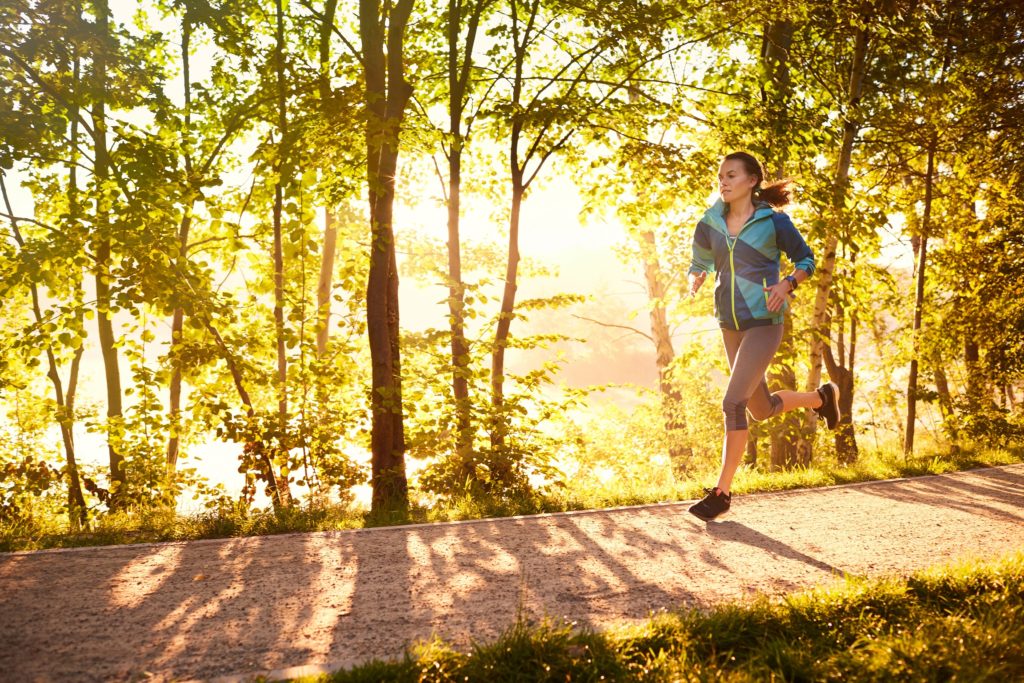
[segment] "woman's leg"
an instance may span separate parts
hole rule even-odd
[[[779,412],[787,412],[799,408],[821,408],[823,401],[821,396],[817,391],[807,392],[798,392],[786,390],[781,390],[773,394],[782,400],[782,408]]]
[[[759,401],[768,405],[756,407],[758,413],[776,414],[782,410],[782,400],[768,395],[764,375],[781,342],[783,330],[781,324],[754,328],[743,331],[722,330],[731,372],[729,384],[722,404],[725,415],[725,432],[722,467],[716,488],[729,495],[733,478],[745,451],[749,432],[746,414],[748,404],[755,395],[760,394]]]

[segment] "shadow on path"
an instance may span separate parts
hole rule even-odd
[[[707,522],[706,527],[708,534],[719,540],[724,540],[742,543],[767,552],[773,555],[797,561],[831,574],[844,575],[844,571],[825,562],[817,559],[795,549],[791,546],[738,522],[733,521]]]

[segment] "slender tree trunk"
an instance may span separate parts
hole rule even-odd
[[[492,350],[491,385],[492,423],[490,427],[490,439],[492,450],[503,449],[506,440],[507,422],[504,406],[504,361],[511,323],[515,315],[514,310],[517,287],[517,275],[520,258],[519,245],[519,233],[521,206],[526,191],[524,165],[520,163],[519,145],[524,125],[521,115],[513,114],[509,139],[510,160],[509,164],[512,186],[509,231],[509,244],[502,302]],[[524,67],[529,33],[540,2],[533,2],[530,6],[530,16],[521,42],[518,8],[514,0],[511,7],[511,25],[513,45],[515,52],[511,102],[518,108],[522,94]]]
[[[414,0],[398,0],[388,15],[386,28],[377,3],[372,0],[360,0],[360,34],[363,47],[367,113],[366,139],[371,231],[371,254],[367,293],[367,317],[372,369],[372,420],[371,437],[373,494],[371,508],[373,512],[407,511],[408,492],[404,458],[405,444],[404,439],[399,332],[398,284],[393,227],[393,207],[399,144],[399,129],[413,88],[404,78],[404,35]]]
[[[325,225],[322,256],[317,290],[318,304],[317,348],[318,359],[325,356],[330,335],[331,295],[336,248],[338,216],[332,202],[329,201],[325,213]],[[335,21],[337,0],[327,0],[324,5],[324,16],[320,27],[319,56],[319,83],[321,112],[326,120],[333,121],[337,120],[333,103],[333,92],[330,85],[330,43]]]
[[[76,350],[71,363],[67,390],[64,395],[64,403],[61,429],[68,467],[68,508],[71,531],[89,529],[88,511],[83,494],[74,441],[74,430],[75,416],[74,407],[80,367],[84,349],[83,343]],[[81,62],[76,45],[73,72],[74,94],[69,112],[71,159],[68,165],[68,216],[77,224],[81,217],[80,209],[78,179],[78,161],[80,157],[79,136],[79,89],[81,85]],[[79,329],[84,329],[84,312],[80,304],[77,315]],[[79,268],[76,282],[79,295],[82,287],[82,275]],[[76,4],[76,18],[81,16],[80,7]],[[58,396],[61,389],[55,386]]]
[[[88,512],[81,485],[81,478],[78,467],[74,439],[75,403],[79,373],[84,346],[80,346],[73,357],[70,369],[68,386],[65,396],[64,412],[66,417],[66,427],[62,424],[62,438],[64,442],[68,465],[69,495],[69,515],[72,530],[89,529]],[[80,317],[79,321],[84,322],[84,318]]]
[[[969,336],[964,342],[964,355],[967,377],[967,395],[968,411],[973,414],[980,410],[986,391],[986,383],[981,375],[980,362],[980,351],[978,343]]]
[[[185,210],[178,230],[178,272],[184,272],[187,255],[187,248],[194,204],[194,192],[191,186],[193,169],[191,159],[191,150],[188,138],[191,132],[190,42],[192,28],[187,7],[182,19],[182,52],[185,125],[184,163],[189,184]],[[172,315],[171,336],[172,373],[169,389],[169,424],[170,432],[166,455],[166,468],[169,479],[174,477],[179,454],[181,425],[180,410],[182,381],[183,381],[181,364],[175,353],[183,340],[184,324],[184,308],[176,307]]]
[[[122,393],[118,357],[113,328],[113,316],[110,284],[111,276],[110,200],[106,196],[106,188],[109,178],[109,153],[107,144],[105,102],[107,94],[107,43],[110,39],[109,20],[109,8],[106,0],[95,0],[94,5],[96,16],[96,32],[103,44],[95,51],[93,57],[95,100],[92,110],[94,153],[94,173],[97,190],[96,208],[97,238],[95,246],[95,278],[98,333],[104,365],[107,400],[107,423],[110,490],[109,507],[113,510],[123,507],[126,482],[123,457],[120,451],[123,427]]]
[[[843,274],[838,290],[833,291],[835,296],[836,350],[838,358],[833,354],[830,340],[823,345],[825,364],[832,380],[838,386],[840,395],[839,402],[841,417],[835,432],[835,443],[837,458],[842,464],[850,464],[856,461],[859,451],[856,441],[852,412],[855,384],[854,364],[855,360],[857,333],[857,319],[854,313],[850,315],[849,353],[847,355],[846,326],[846,307],[844,303],[847,292],[846,281],[854,276],[856,264],[856,251],[850,259],[851,270]],[[844,247],[844,260],[847,255]]]
[[[461,465],[463,478],[476,479],[476,473],[472,462],[473,430],[471,419],[471,405],[469,393],[470,351],[465,334],[465,288],[461,271],[460,210],[461,200],[461,170],[462,142],[459,129],[462,125],[453,118],[454,133],[452,149],[449,158],[448,242],[448,257],[449,313],[451,336],[452,384],[456,421],[456,456]]]
[[[287,459],[289,445],[288,424],[287,361],[285,338],[284,311],[284,276],[282,224],[284,175],[286,171],[285,157],[288,141],[285,74],[284,69],[284,16],[282,0],[276,0],[276,29],[275,68],[277,80],[277,98],[278,128],[281,139],[276,165],[277,177],[274,190],[273,229],[274,299],[275,303],[274,312],[277,359],[278,425],[278,436],[272,460]],[[277,476],[277,487],[273,492],[274,508],[288,507],[292,504],[287,474]]]
[[[811,326],[810,369],[804,391],[813,391],[820,384],[824,341],[828,336],[825,326],[830,291],[832,286],[839,232],[849,184],[849,175],[853,146],[861,125],[857,118],[857,109],[863,92],[870,35],[868,27],[874,17],[869,14],[860,18],[860,23],[855,32],[855,43],[848,90],[847,113],[836,171],[831,213],[832,224],[816,274],[817,284]],[[816,422],[813,412],[807,411],[804,426],[804,432],[798,446],[798,457],[801,463],[809,465],[812,455],[812,445]]]
[[[649,299],[653,303],[649,313],[652,336],[656,351],[656,365],[658,372],[664,423],[669,445],[669,454],[674,474],[681,476],[687,472],[692,458],[692,449],[683,443],[687,428],[683,405],[683,396],[671,379],[670,372],[675,356],[664,300],[666,293],[659,260],[655,233],[650,230],[643,230],[639,236],[644,263],[645,278]]]
[[[512,167],[513,171],[508,255],[502,302],[492,353],[491,383],[494,418],[490,436],[492,449],[499,449],[504,445],[506,436],[506,425],[504,417],[504,396],[503,392],[505,351],[507,346],[511,322],[515,316],[514,310],[517,288],[518,265],[520,260],[519,243],[519,234],[520,214],[524,191],[522,184],[522,174],[518,167],[518,162],[513,153]],[[515,142],[511,148],[515,151]]]
[[[960,453],[959,436],[959,430],[957,423],[947,376],[939,358],[932,357],[939,405],[943,420],[944,429],[951,442],[951,449],[953,453]]]
[[[918,376],[918,360],[917,353],[923,312],[927,258],[927,246],[929,234],[932,203],[934,165],[937,142],[937,134],[933,133],[928,149],[927,168],[925,182],[925,195],[921,233],[919,241],[914,315],[912,332],[914,348],[910,366],[907,395],[907,421],[904,452],[908,456],[913,453],[915,432]]]
[[[74,421],[73,411],[69,409],[59,373],[57,358],[50,343],[45,348],[48,365],[47,376],[54,387],[57,417],[67,462],[68,490],[68,508],[69,520],[72,530],[77,530],[88,525],[87,510],[81,486],[74,445],[72,426]],[[11,225],[14,238],[20,248],[24,249],[25,245],[9,198],[4,180],[4,172],[0,169],[0,189]],[[38,287],[33,281],[30,286],[33,314],[38,325],[43,325],[43,316],[41,308]],[[77,368],[82,352],[81,345],[76,351],[72,365],[73,376],[77,376]]]
[[[318,358],[322,358],[326,355],[330,332],[331,302],[331,295],[334,264],[337,247],[337,215],[332,208],[328,208],[325,213],[325,226],[322,256],[317,288],[318,308],[317,341],[317,350]]]
[[[250,423],[254,424],[256,420],[256,414],[249,393],[245,387],[241,368],[217,329],[208,316],[201,316],[203,325],[213,338],[226,363],[234,385]],[[274,468],[271,451],[266,446],[265,440],[261,436],[245,443],[245,454],[251,454],[262,468],[265,475],[272,500],[277,498],[276,492],[287,488],[287,483],[279,480]],[[246,481],[248,486],[250,482],[247,474]]]
[[[687,433],[687,428],[682,395],[671,376],[671,368],[675,355],[665,303],[666,288],[661,269],[656,235],[653,230],[644,227],[637,236],[639,244],[650,308],[649,316],[651,328],[651,338],[655,346],[655,361],[658,372],[663,423],[668,442],[669,456],[673,472],[678,478],[688,471],[693,455],[692,449],[683,443]],[[637,104],[641,96],[641,85],[634,81],[627,87],[628,100],[631,105]],[[748,442],[748,454],[756,460],[756,440],[751,438]],[[634,48],[630,50],[630,58],[639,59],[638,50]]]
[[[459,43],[462,20],[462,0],[449,0],[448,17],[449,130],[452,142],[449,156],[448,221],[448,273],[452,368],[452,384],[456,421],[456,456],[460,464],[463,480],[476,480],[476,470],[472,461],[473,443],[473,431],[469,391],[470,351],[465,334],[465,288],[461,271],[460,213],[461,205],[461,160],[466,138],[463,133],[463,116],[469,87],[475,41],[483,6],[482,2],[476,3],[471,11],[467,33],[464,58],[459,62]]]

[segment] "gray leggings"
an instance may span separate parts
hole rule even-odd
[[[746,410],[755,420],[762,421],[782,412],[782,400],[776,395],[770,394],[765,377],[766,372],[782,340],[783,324],[754,327],[746,330],[736,331],[722,328],[722,333],[731,372],[728,387],[722,404],[725,417],[725,427],[727,431],[748,429]]]

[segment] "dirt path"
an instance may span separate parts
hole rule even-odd
[[[599,628],[684,604],[709,604],[761,592],[775,594],[832,581],[837,574],[871,575],[904,573],[958,558],[989,558],[1024,548],[1024,464],[957,474],[738,498],[728,520],[705,525],[686,513],[684,503],[467,523],[0,555],[0,680],[9,681],[179,680],[250,674],[303,665],[347,666],[372,658],[399,657],[408,642],[435,634],[460,644],[495,636],[522,612],[531,617],[558,616]]]

